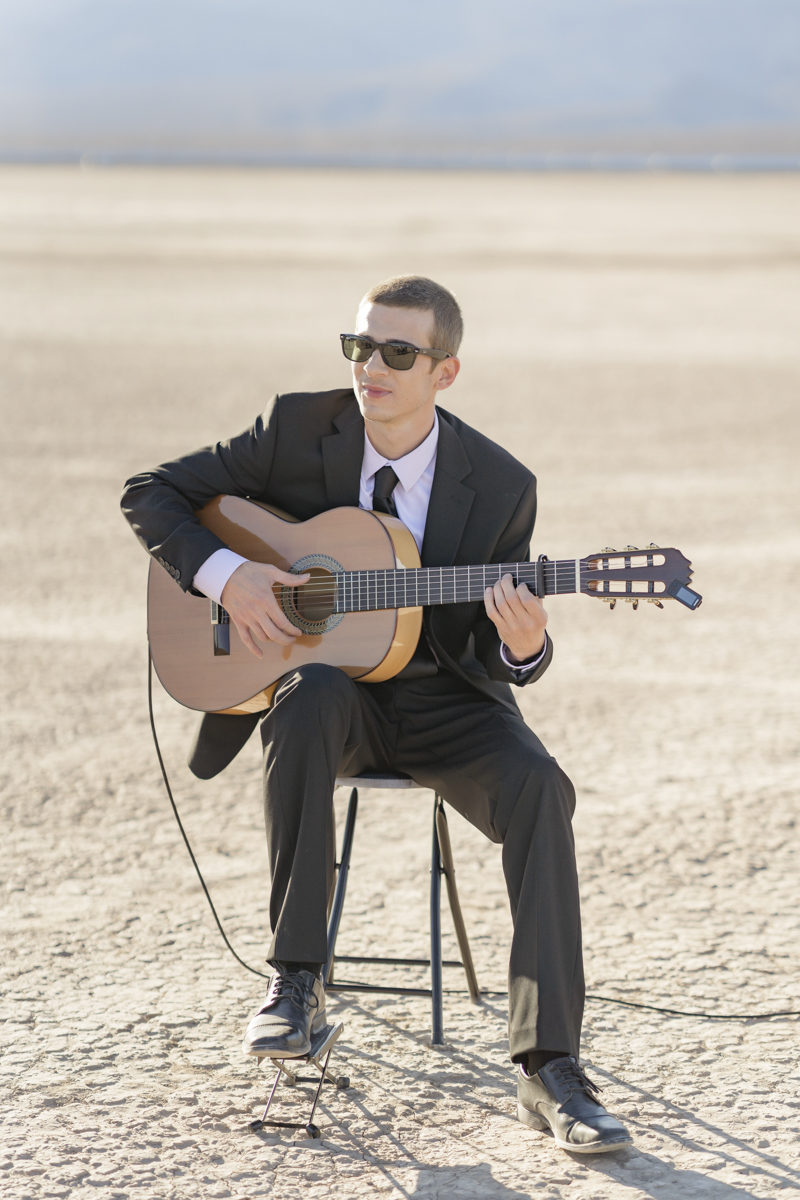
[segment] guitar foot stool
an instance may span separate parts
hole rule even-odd
[[[340,1090],[350,1087],[350,1078],[344,1075],[335,1076],[329,1072],[328,1067],[332,1051],[344,1028],[343,1022],[337,1022],[324,1028],[312,1038],[311,1049],[307,1055],[286,1059],[270,1059],[278,1068],[262,1117],[251,1122],[249,1128],[255,1132],[267,1127],[293,1129],[304,1129],[307,1137],[311,1139],[321,1139],[321,1131],[313,1120],[323,1083],[328,1082]],[[306,1122],[293,1122],[270,1119],[268,1115],[280,1080],[292,1088],[299,1083],[317,1083],[309,1117]],[[302,1062],[311,1063],[317,1070],[320,1076],[300,1076],[292,1067]],[[259,1056],[256,1063],[260,1066],[265,1056]]]

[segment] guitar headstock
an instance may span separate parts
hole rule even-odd
[[[698,608],[703,598],[689,586],[692,575],[691,562],[676,548],[663,548],[652,543],[643,549],[629,545],[619,551],[608,547],[581,560],[580,580],[582,592],[603,599],[613,609],[618,599],[622,598],[636,609],[640,599],[663,607],[663,599],[674,598],[691,609]]]

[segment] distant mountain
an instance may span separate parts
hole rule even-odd
[[[603,150],[646,152],[800,151],[800,0],[350,0],[345,4],[317,0],[0,0],[0,153],[11,154],[274,155],[288,157],[399,159]]]

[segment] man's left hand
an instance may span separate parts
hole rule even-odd
[[[540,653],[545,643],[545,629],[548,617],[540,599],[532,593],[524,582],[515,588],[513,577],[507,573],[492,587],[486,587],[485,602],[487,614],[493,622],[515,665],[522,665]]]

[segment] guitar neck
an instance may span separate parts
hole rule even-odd
[[[580,559],[494,564],[477,566],[439,567],[432,568],[376,570],[335,573],[337,589],[336,613],[402,608],[482,601],[486,588],[494,585],[503,575],[510,574],[517,584],[525,583],[533,594],[542,596],[580,592]]]

